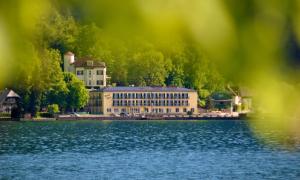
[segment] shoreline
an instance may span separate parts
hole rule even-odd
[[[156,116],[150,117],[124,117],[104,116],[98,116],[96,117],[67,117],[47,118],[39,118],[27,119],[23,118],[19,119],[3,118],[0,118],[0,121],[15,121],[13,122],[20,121],[31,121],[35,122],[54,121],[85,121],[83,120],[92,121],[107,121],[105,120],[114,121],[186,121],[201,120],[205,121],[206,120],[226,120],[230,121],[235,120],[233,121],[240,120],[247,120],[250,118],[242,116],[228,117],[192,117],[194,116],[188,117],[154,117]]]

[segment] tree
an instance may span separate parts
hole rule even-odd
[[[50,104],[55,104],[59,105],[60,108],[64,109],[66,106],[66,102],[64,97],[68,92],[68,91],[64,78],[62,70],[60,66],[60,54],[58,50],[51,49],[49,50],[45,50],[43,53],[43,63],[44,67],[43,80],[48,83],[47,84],[47,88],[43,94],[45,98],[42,100],[44,100],[43,105],[45,107]]]
[[[49,113],[52,115],[57,114],[55,113],[59,113],[59,106],[56,104],[52,104],[47,106],[48,112]]]
[[[173,65],[172,69],[169,75],[166,80],[166,84],[169,85],[173,86],[182,87],[184,86],[184,71],[182,67],[180,66]]]
[[[211,98],[214,100],[223,100],[224,102],[221,102],[214,104],[214,107],[220,110],[222,109],[226,109],[231,107],[231,103],[232,95],[230,92],[226,91],[220,91],[212,93]],[[225,102],[226,100],[228,102]]]
[[[69,50],[73,50],[75,47],[76,41],[79,31],[78,25],[73,16],[69,15],[63,15],[58,11],[54,8],[53,8],[51,13],[46,17],[42,17],[37,26],[35,42],[37,47],[40,46],[47,48],[58,49],[62,54]]]
[[[89,98],[89,94],[87,90],[84,85],[84,83],[80,80],[72,73],[65,72],[64,75],[64,81],[66,82],[68,91],[66,98],[67,109],[74,111],[74,109],[79,109],[83,107],[87,104]]]
[[[149,52],[138,53],[134,55],[134,64],[132,64],[130,72],[130,82],[139,86],[164,86],[165,84],[165,80],[168,74],[167,68],[168,70],[169,68],[167,61],[166,62],[162,53],[157,51],[147,51]]]

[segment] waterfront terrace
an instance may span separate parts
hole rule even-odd
[[[109,87],[104,89],[103,90],[103,113],[107,115],[118,114],[177,114],[192,114],[197,112],[197,102],[198,96],[196,91],[191,89],[176,87]]]

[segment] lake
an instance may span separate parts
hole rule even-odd
[[[246,121],[51,121],[47,122],[0,122],[0,179],[155,179],[159,180],[164,179],[259,179],[300,179],[300,148],[290,150],[274,146],[270,146],[253,134]]]

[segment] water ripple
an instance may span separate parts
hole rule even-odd
[[[278,148],[270,147],[254,137],[246,122],[238,121],[146,121],[140,122],[104,121],[76,121],[72,122],[0,122],[0,179],[112,179],[245,179],[296,179],[300,177],[300,150],[291,151]]]

